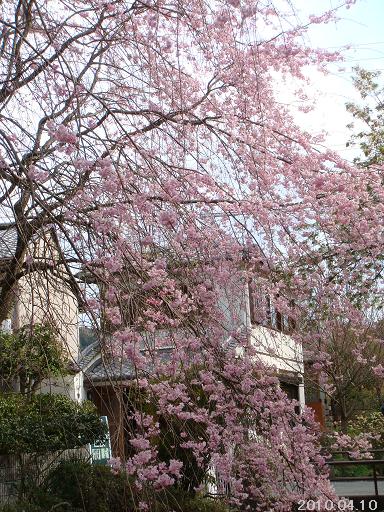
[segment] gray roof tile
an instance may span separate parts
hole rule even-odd
[[[109,357],[102,357],[98,340],[83,350],[80,356],[78,364],[79,368],[84,371],[86,378],[92,382],[102,382],[128,380],[132,379],[136,377],[136,369],[133,363],[129,359],[125,359]],[[155,354],[158,362],[163,363],[170,361],[173,350],[171,347],[161,348],[156,350]],[[142,375],[149,376],[154,374],[154,362],[148,358],[147,366],[141,371]]]
[[[15,255],[17,243],[17,228],[13,227],[6,229],[2,229],[0,224],[0,259],[4,259],[11,258]]]

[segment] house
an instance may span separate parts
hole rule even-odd
[[[90,328],[80,329],[80,334],[87,334],[89,344],[80,351],[81,341],[79,334],[79,305],[82,301],[78,286],[90,281],[81,272],[75,279],[63,262],[60,247],[53,228],[38,232],[30,241],[25,252],[21,271],[13,290],[13,301],[9,316],[3,324],[2,329],[16,330],[26,324],[50,322],[57,326],[63,346],[72,364],[72,370],[69,374],[42,382],[40,393],[60,393],[79,401],[88,398],[96,404],[101,416],[108,416],[113,455],[124,458],[129,451],[129,430],[125,427],[130,406],[128,392],[137,370],[127,356],[116,352],[113,336],[104,333],[93,341]],[[258,356],[265,364],[274,367],[282,388],[290,398],[298,400],[300,406],[304,406],[303,363],[302,347],[296,343],[291,335],[295,323],[277,310],[271,297],[258,297],[249,282],[242,280],[230,283],[221,289],[218,297],[219,307],[223,314],[223,330],[229,334],[222,341],[224,346],[235,349],[238,357],[248,357],[237,343],[237,337],[247,337],[255,348]],[[182,334],[182,330],[172,328],[142,333],[142,353],[150,351],[151,356],[148,360],[148,367],[141,372],[149,377],[153,374],[155,365],[160,362],[169,362],[174,352],[175,343],[171,340]],[[19,236],[16,227],[0,226],[0,283],[7,267],[14,257]],[[130,314],[138,314],[142,303],[137,296],[128,307]],[[100,286],[94,282],[92,286]]]
[[[60,393],[79,401],[84,398],[81,372],[75,371],[71,367],[78,361],[79,353],[78,312],[78,299],[74,291],[74,280],[60,259],[61,252],[54,229],[42,229],[32,236],[23,252],[22,260],[18,262],[18,275],[11,287],[11,301],[7,310],[8,316],[2,323],[1,327],[3,331],[16,331],[25,325],[44,324],[50,324],[55,326],[68,359],[69,367],[68,374],[43,381],[38,391],[44,393]],[[5,286],[11,277],[8,270],[14,261],[20,236],[16,226],[0,225],[0,287]]]
[[[294,321],[278,311],[270,297],[258,298],[249,282],[240,279],[240,282],[229,282],[228,287],[222,287],[218,293],[219,307],[223,314],[223,330],[229,334],[223,341],[223,346],[234,350],[238,357],[247,357],[243,349],[237,342],[237,338],[247,336],[256,350],[257,356],[267,365],[273,367],[279,379],[281,387],[291,399],[297,400],[301,409],[305,403],[303,376],[304,368],[302,346],[296,343],[291,334],[294,327]],[[96,404],[101,415],[108,417],[113,455],[124,459],[131,451],[130,442],[129,414],[130,410],[129,390],[133,380],[137,377],[136,368],[124,353],[123,346],[120,354],[116,354],[117,347],[112,335],[110,339],[104,336],[101,342],[96,340],[82,351],[79,361],[79,366],[83,373],[84,386],[87,397]],[[141,370],[140,376],[152,377],[157,364],[171,361],[176,344],[171,341],[181,335],[181,328],[165,328],[149,332],[143,331],[141,335],[141,353],[149,355],[147,367]],[[259,314],[263,308],[265,314]]]

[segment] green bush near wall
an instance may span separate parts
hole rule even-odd
[[[65,351],[57,330],[53,325],[47,324],[25,325],[15,333],[0,332],[0,381],[2,389],[13,390],[13,385],[17,383],[21,394],[31,394],[35,393],[44,379],[67,374],[69,370],[68,361],[68,356]]]
[[[101,422],[95,406],[90,402],[77,403],[65,396],[44,394],[38,395],[0,394],[0,454],[45,453],[79,447],[105,438],[105,429]]]

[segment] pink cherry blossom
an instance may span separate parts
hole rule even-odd
[[[204,476],[213,478],[220,492],[228,492],[230,503],[249,510],[291,510],[299,500],[334,498],[320,444],[320,432],[310,409],[299,412],[279,386],[279,371],[283,369],[282,338],[301,361],[301,348],[307,349],[322,390],[332,396],[338,383],[329,379],[333,361],[329,342],[337,326],[348,325],[354,335],[366,324],[366,311],[379,311],[383,303],[382,270],[383,168],[356,168],[337,153],[317,147],[324,134],[303,132],[276,94],[275,76],[297,84],[297,98],[304,113],[313,106],[303,92],[311,64],[323,69],[340,55],[306,45],[308,27],[336,20],[338,8],[301,21],[289,15],[291,4],[288,0],[261,2],[250,0],[147,2],[88,0],[34,0],[27,10],[10,1],[1,5],[5,29],[0,58],[0,89],[1,175],[5,185],[0,214],[15,230],[19,249],[0,277],[0,321],[9,318],[18,277],[32,280],[35,271],[48,282],[61,275],[98,335],[106,372],[112,366],[124,368],[124,393],[140,391],[148,410],[132,400],[125,412],[126,452],[111,462],[115,471],[127,471],[138,493],[180,484],[187,469],[177,453],[188,454]],[[37,233],[54,232],[58,243],[57,268],[35,270],[23,260]],[[361,342],[353,354],[355,360],[371,366],[378,379],[383,375],[382,360],[373,360]],[[341,434],[337,441],[354,454],[368,450],[369,438],[355,444]],[[45,313],[65,322],[62,301],[50,301]],[[165,436],[173,439],[168,458],[159,447]],[[121,397],[121,379],[110,379],[110,387]],[[143,496],[139,508],[151,510]],[[204,480],[192,483],[202,489]]]

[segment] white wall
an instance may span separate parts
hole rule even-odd
[[[222,311],[224,319],[223,325],[228,333],[228,342],[233,332],[246,333],[255,349],[257,356],[262,362],[268,366],[274,367],[279,372],[289,372],[296,376],[301,380],[304,371],[303,352],[301,344],[297,343],[292,336],[274,329],[260,325],[252,325],[250,318],[250,309],[248,287],[247,283],[240,278],[236,277],[231,280],[226,287],[222,287],[218,292],[220,309]],[[304,387],[301,382],[298,390],[300,403],[303,408],[305,403],[304,392]],[[244,351],[240,346],[236,351],[239,357],[244,357]]]
[[[286,334],[258,325],[251,328],[251,341],[262,361],[267,365],[274,366],[280,370],[303,373],[304,369],[302,348],[301,344],[296,343],[292,337]]]
[[[223,326],[228,333],[228,337],[232,332],[245,332],[249,333],[252,344],[257,350],[263,362],[285,371],[303,372],[303,354],[301,345],[295,342],[291,335],[260,325],[251,325],[250,316],[250,307],[247,283],[238,278],[236,282],[234,278],[226,287],[222,287],[218,292],[219,296],[219,305],[224,317]]]

